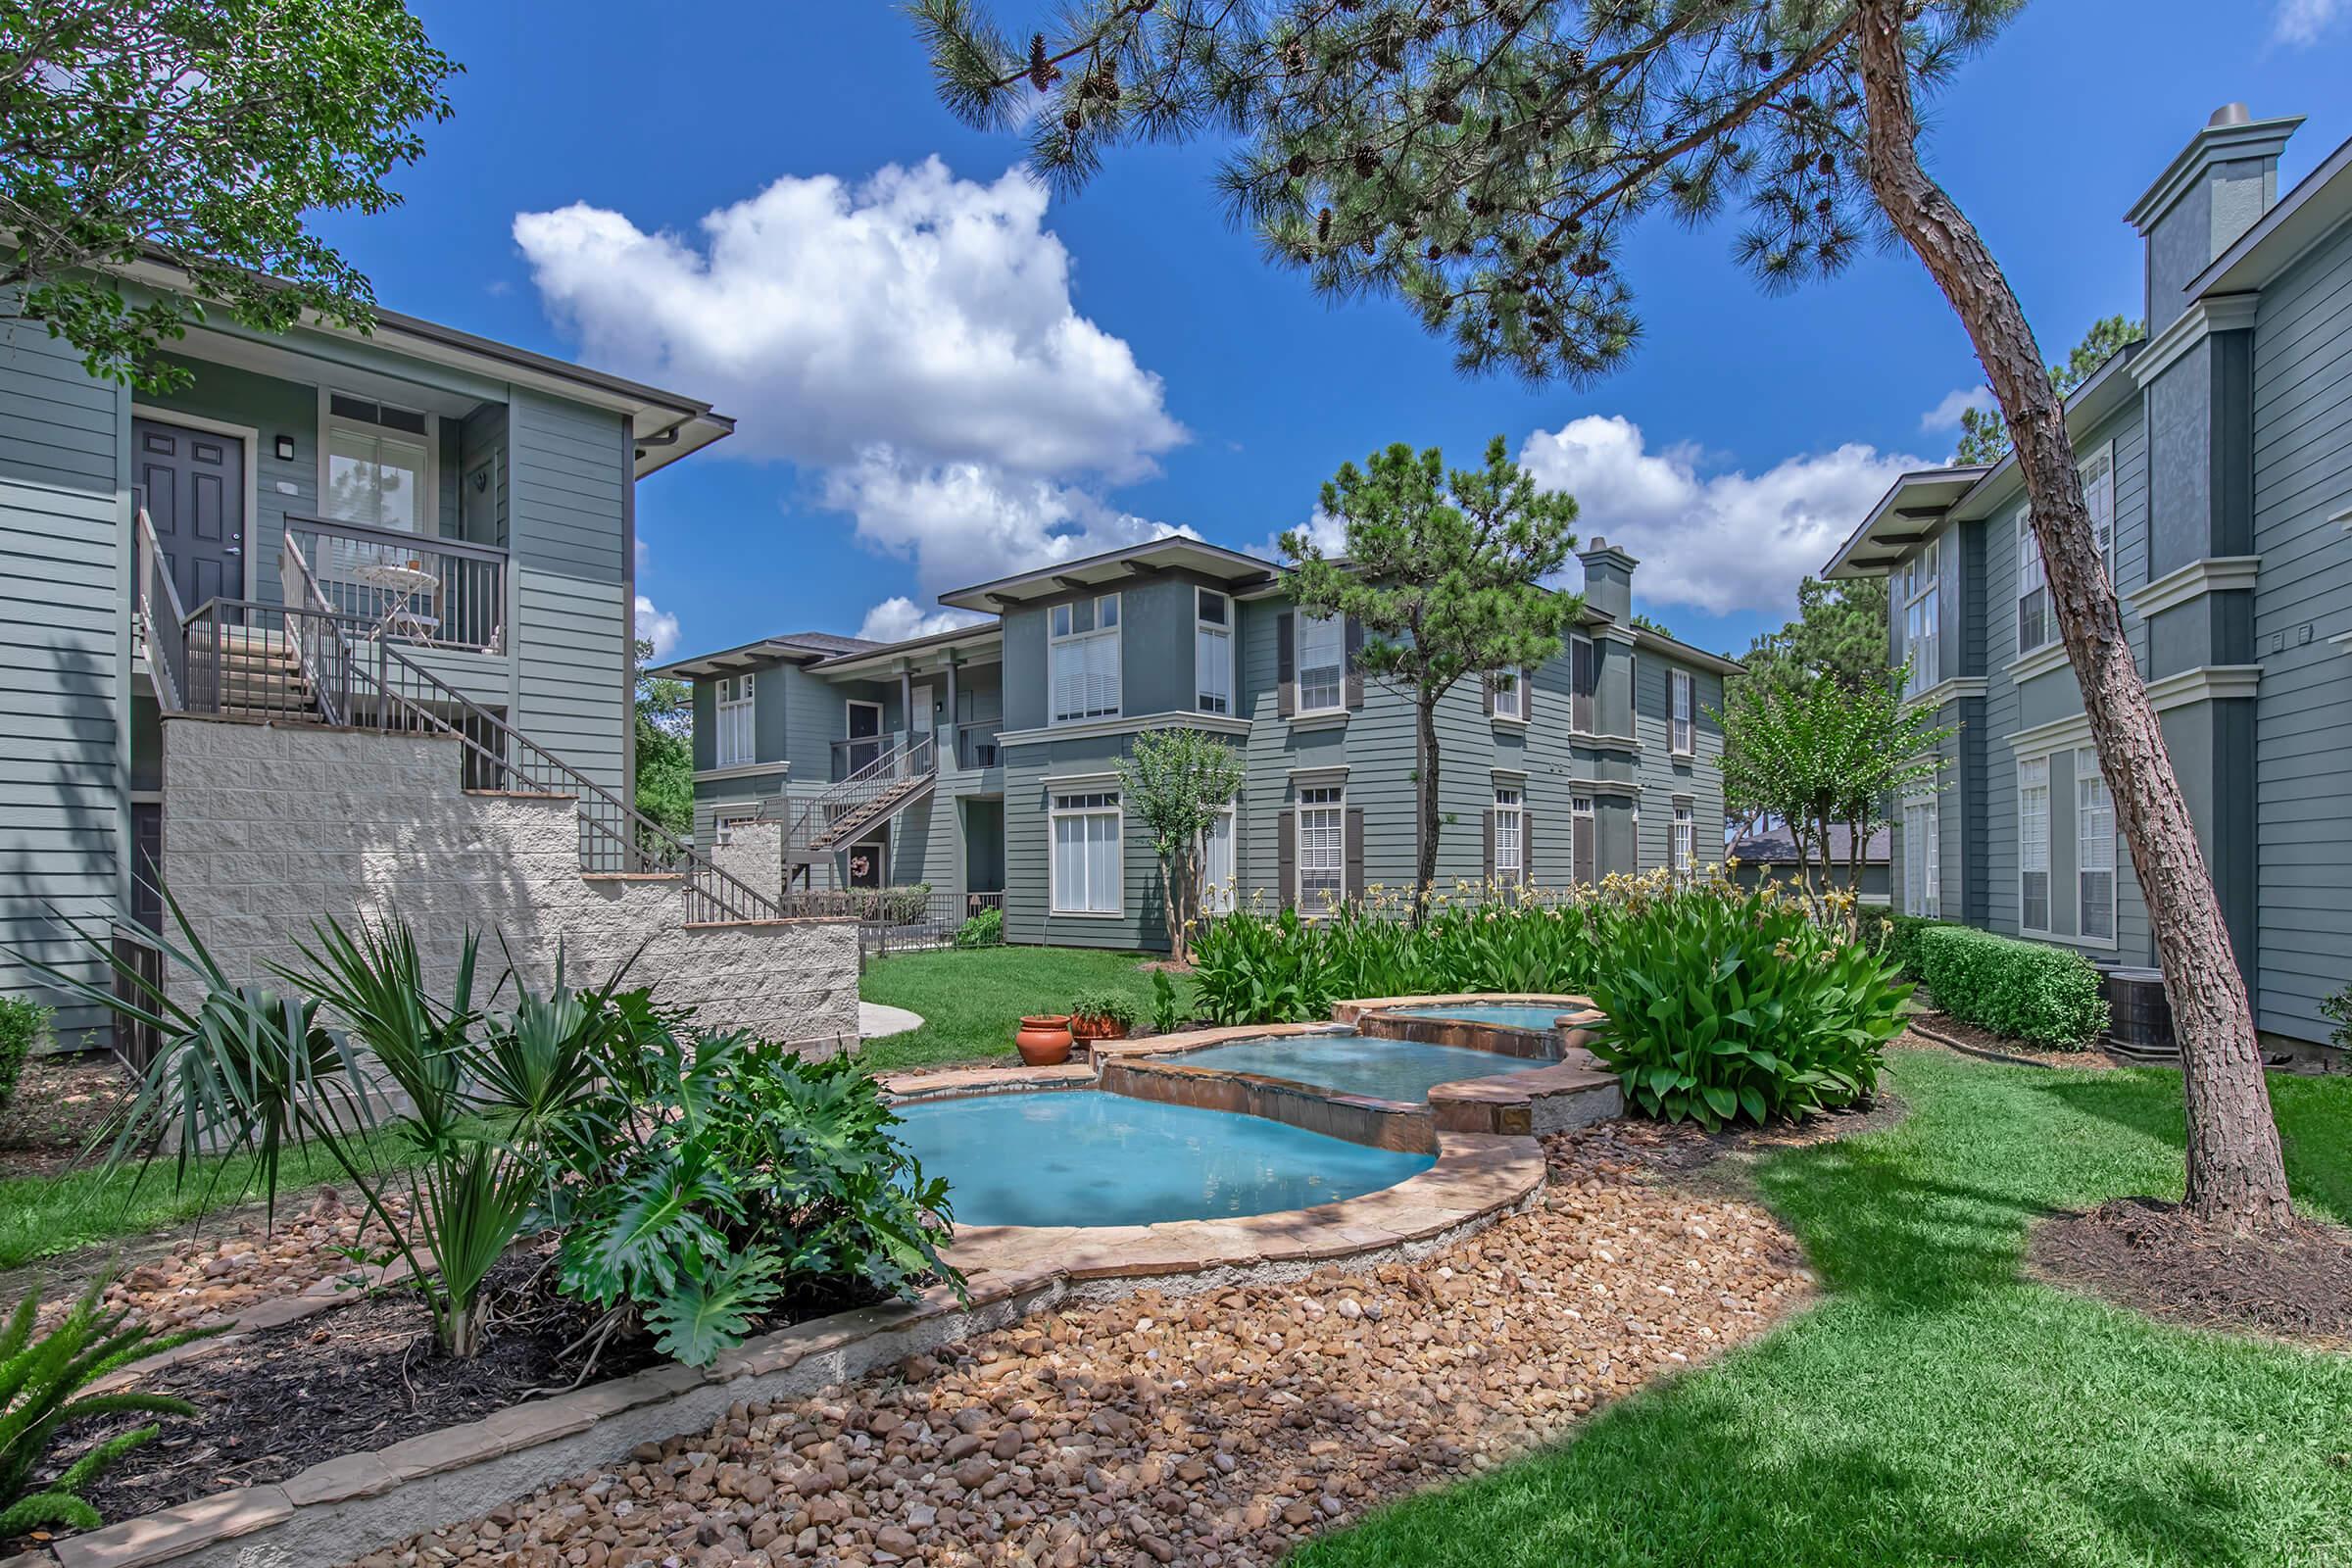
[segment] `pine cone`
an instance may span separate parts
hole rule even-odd
[[[1028,72],[1029,78],[1037,91],[1045,92],[1059,74],[1048,58],[1046,35],[1040,32],[1033,35]]]

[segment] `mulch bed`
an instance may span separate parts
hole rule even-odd
[[[1941,1039],[1912,1031],[1921,1045],[1960,1050],[1968,1054],[2024,1064],[2073,1068],[2106,1069],[2129,1065],[2100,1049],[2059,1051],[1998,1035],[1933,1010],[1920,1015],[1915,1022]]]
[[[2056,1216],[2035,1227],[2029,1249],[2029,1273],[2039,1280],[2177,1324],[2276,1337],[2335,1348],[2352,1348],[2352,1231],[2300,1219],[2282,1236],[2255,1238],[2206,1224],[2177,1205],[2143,1198],[2111,1200],[2086,1212]]]
[[[1660,1172],[1693,1172],[1731,1156],[1807,1147],[1892,1128],[1909,1112],[1901,1099],[1883,1089],[1871,1102],[1816,1114],[1799,1122],[1778,1122],[1761,1127],[1742,1123],[1711,1134],[1695,1122],[1666,1123],[1629,1117],[1603,1124],[1612,1143],[1632,1152],[1640,1165]]]
[[[163,1436],[125,1457],[84,1494],[105,1519],[117,1521],[230,1489],[286,1479],[313,1464],[476,1419],[518,1402],[528,1392],[561,1390],[580,1375],[582,1356],[563,1354],[594,1320],[591,1310],[539,1294],[517,1295],[541,1258],[526,1252],[501,1265],[499,1310],[514,1315],[497,1326],[481,1355],[470,1361],[452,1360],[436,1350],[425,1306],[414,1293],[396,1289],[307,1320],[252,1336],[161,1369],[139,1380],[140,1391],[176,1395],[198,1406],[192,1417],[162,1417]],[[649,1336],[609,1342],[593,1369],[597,1379],[625,1375],[659,1360]],[[56,1470],[101,1440],[152,1418],[140,1417],[73,1427],[49,1463]]]
[[[96,1142],[101,1153],[135,1096],[135,1084],[111,1056],[38,1056],[24,1063],[13,1102],[0,1115],[0,1178],[53,1175],[70,1167]]]

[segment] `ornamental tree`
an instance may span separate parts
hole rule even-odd
[[[1367,634],[1355,660],[1358,670],[1411,700],[1416,715],[1419,801],[1414,917],[1425,910],[1435,877],[1439,838],[1441,755],[1434,714],[1442,699],[1464,677],[1535,668],[1560,652],[1562,631],[1581,607],[1581,598],[1546,590],[1542,581],[1562,569],[1575,544],[1576,502],[1564,493],[1543,491],[1510,458],[1502,435],[1490,441],[1482,468],[1447,470],[1438,447],[1416,454],[1402,442],[1371,455],[1364,469],[1346,463],[1321,491],[1321,512],[1344,525],[1345,559],[1330,560],[1302,529],[1285,532],[1278,544],[1294,564],[1285,585],[1292,602],[1309,615],[1352,618]]]
[[[1035,169],[1065,188],[1087,179],[1119,145],[1211,133],[1233,139],[1221,183],[1236,217],[1256,228],[1269,255],[1332,296],[1394,295],[1453,341],[1461,367],[1585,381],[1621,364],[1640,336],[1633,291],[1618,267],[1629,226],[1654,213],[1693,225],[1742,207],[1737,256],[1773,289],[1838,272],[1874,238],[1891,236],[1918,255],[1969,333],[2017,452],[2060,629],[2148,908],[2186,1071],[2189,1209],[2244,1229],[2284,1225],[2292,1212],[2245,989],[2192,822],[2132,653],[2082,497],[2062,403],[2014,291],[1964,211],[1921,167],[1916,97],[1937,89],[2018,11],[2023,0],[1073,0],[1017,42],[969,0],[912,0],[946,103],[970,122],[1025,129]]]
[[[1200,909],[1200,862],[1203,842],[1219,813],[1233,803],[1244,781],[1244,761],[1239,749],[1200,730],[1181,727],[1138,733],[1129,754],[1115,762],[1123,806],[1141,819],[1150,833],[1160,868],[1171,958],[1180,963],[1188,959],[1190,926]]]
[[[421,24],[394,0],[19,0],[0,10],[0,318],[35,319],[79,350],[90,374],[150,392],[173,389],[187,374],[151,354],[216,306],[248,326],[278,333],[313,316],[347,328],[369,324],[374,300],[367,279],[308,226],[318,212],[379,213],[399,203],[385,176],[423,154],[418,124],[450,116],[442,84],[461,67],[429,43]],[[157,290],[150,299],[126,297],[117,274],[140,267]]]

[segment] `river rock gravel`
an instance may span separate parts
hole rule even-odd
[[[464,1523],[360,1558],[358,1568],[474,1563],[515,1568],[873,1568],[902,1563],[1076,1568],[1081,1564],[1271,1565],[1301,1542],[1405,1494],[1479,1473],[1563,1434],[1597,1406],[1754,1337],[1808,1297],[1811,1281],[1790,1236],[1762,1207],[1681,1183],[1654,1128],[1612,1122],[1546,1140],[1549,1184],[1532,1207],[1421,1261],[1183,1296],[1151,1289],[1108,1304],[1055,1309],[800,1401],[738,1404],[711,1430],[639,1447],[631,1457]]]

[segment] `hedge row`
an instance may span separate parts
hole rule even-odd
[[[1956,925],[1923,924],[1907,933],[1911,959],[1937,1007],[1952,1018],[2003,1036],[2054,1049],[2082,1049],[2093,1043],[2108,1027],[2108,1005],[2099,993],[2098,973],[2088,961],[2073,952]]]

